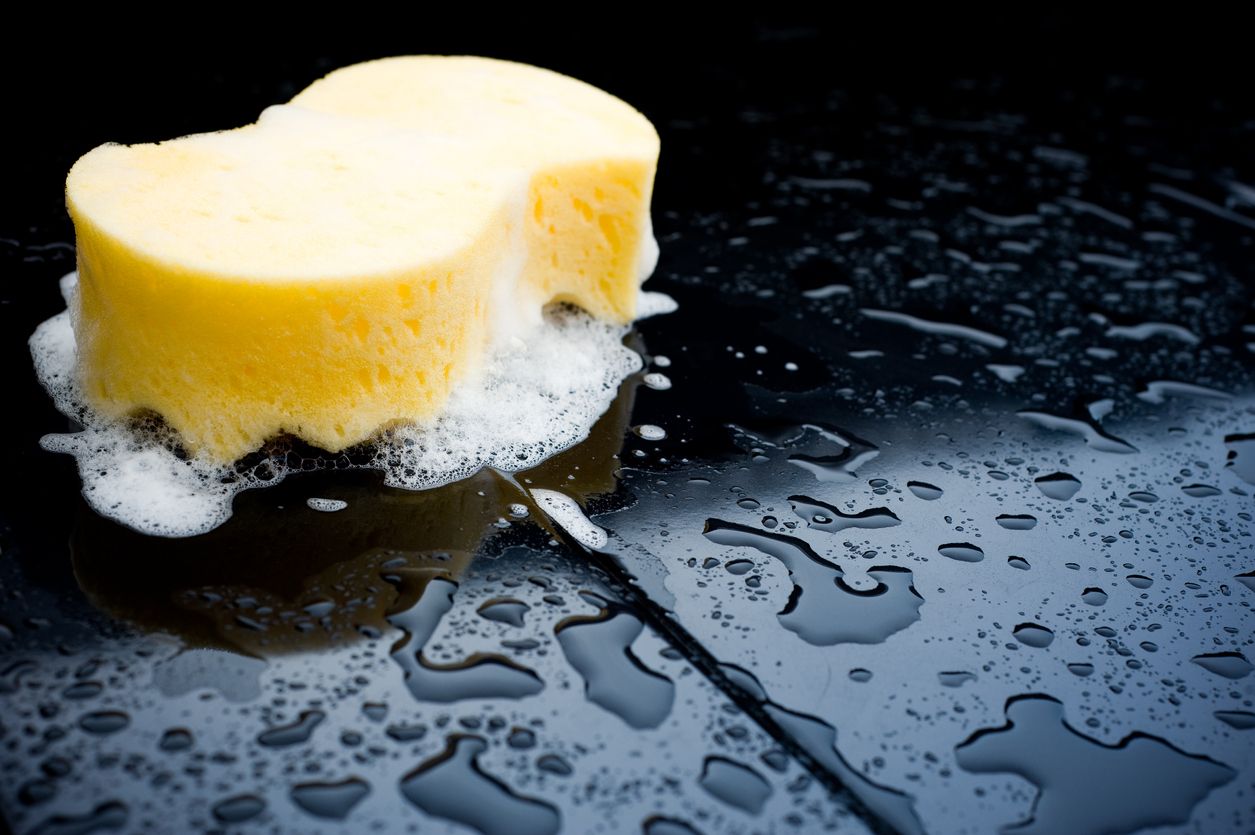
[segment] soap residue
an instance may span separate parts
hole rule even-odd
[[[608,533],[590,521],[573,498],[557,491],[536,488],[531,490],[532,497],[551,520],[579,542],[592,550],[600,550],[605,548],[608,542]]]
[[[306,504],[310,509],[321,512],[328,513],[338,512],[347,508],[349,504],[343,500],[318,497],[311,497],[306,500]]]
[[[623,378],[642,369],[641,357],[622,344],[629,327],[607,323],[568,306],[551,306],[544,311],[545,325],[529,332],[527,340],[501,340],[489,353],[482,372],[454,391],[441,415],[429,422],[387,429],[355,467],[382,470],[387,485],[414,490],[427,489],[465,478],[485,467],[519,472],[584,439],[613,400]],[[86,501],[98,513],[147,534],[180,537],[208,532],[230,518],[233,497],[243,490],[276,484],[293,471],[334,466],[339,455],[291,463],[281,443],[272,447],[259,463],[255,456],[232,465],[220,465],[182,454],[172,433],[157,420],[110,421],[92,410],[81,392],[75,372],[75,338],[67,310],[42,323],[29,340],[37,375],[61,412],[81,426],[81,431],[44,436],[42,447],[76,457]],[[676,303],[660,293],[642,293],[639,308],[641,317],[673,311]],[[61,281],[68,305],[78,287],[73,272]]]

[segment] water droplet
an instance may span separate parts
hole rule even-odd
[[[1153,580],[1149,577],[1143,575],[1131,574],[1125,578],[1132,586],[1138,589],[1147,589],[1152,586]]]
[[[312,602],[302,607],[304,612],[314,618],[322,618],[331,614],[335,611],[336,605],[334,601],[325,599]]]
[[[1129,494],[1129,498],[1132,500],[1144,503],[1154,503],[1159,501],[1159,497],[1154,493],[1147,491],[1134,491]]]
[[[28,660],[18,660],[0,670],[0,694],[10,694],[18,692],[21,685],[22,676],[36,669],[35,662]]]
[[[62,697],[71,700],[81,700],[91,698],[97,695],[103,690],[103,686],[100,682],[92,681],[80,681],[66,687],[62,692]]]
[[[1224,442],[1228,449],[1226,462],[1225,466],[1230,469],[1241,479],[1251,484],[1255,484],[1255,433],[1225,435]]]
[[[849,671],[849,679],[858,683],[864,683],[868,682],[872,679],[873,675],[871,671],[864,668],[854,668]]]
[[[1094,664],[1086,662],[1075,662],[1067,664],[1067,669],[1073,674],[1079,677],[1087,677],[1093,674],[1094,670]]]
[[[893,566],[875,566],[866,573],[877,584],[869,590],[855,589],[846,582],[843,569],[820,556],[805,541],[786,535],[767,532],[715,519],[708,519],[704,531],[706,538],[720,545],[753,548],[778,560],[785,566],[795,587],[785,607],[778,615],[780,624],[814,645],[829,645],[839,643],[878,643],[918,620],[923,599],[914,588],[911,571]]]
[[[957,688],[970,681],[976,680],[977,676],[970,672],[958,671],[952,672],[942,672],[938,673],[938,678],[941,684],[946,687]]]
[[[789,456],[788,462],[808,471],[821,482],[849,484],[858,480],[858,469],[878,456],[880,451],[876,446],[849,433],[838,433],[822,427],[820,434],[824,438],[840,445],[842,449],[839,453],[831,455],[819,455],[797,454]]]
[[[1042,428],[1071,434],[1081,437],[1087,445],[1100,451],[1121,454],[1134,453],[1138,451],[1133,445],[1104,431],[1092,418],[1084,419],[1062,417],[1045,412],[1030,410],[1025,410],[1016,413],[1021,417]]]
[[[1248,730],[1255,729],[1255,712],[1235,710],[1219,710],[1214,712],[1214,716],[1221,721],[1233,728],[1239,730]]]
[[[60,778],[68,776],[72,772],[73,768],[69,760],[62,757],[53,756],[40,764],[40,770],[49,777],[56,778]]]
[[[1240,679],[1248,675],[1255,668],[1241,652],[1232,651],[1228,652],[1211,653],[1196,655],[1190,660],[1212,673],[1230,679]]]
[[[650,389],[661,391],[669,390],[672,386],[671,380],[665,374],[658,372],[651,372],[644,375],[642,379],[643,383]]]
[[[661,427],[651,424],[642,424],[633,428],[634,433],[644,440],[655,442],[664,440],[667,436],[666,431]]]
[[[427,814],[466,825],[486,835],[548,835],[559,832],[560,813],[554,806],[539,800],[514,794],[503,782],[481,770],[476,758],[488,748],[486,740],[476,735],[449,735],[446,750],[425,762],[402,779],[400,785],[403,796]]]
[[[709,756],[705,759],[699,783],[703,789],[724,803],[754,814],[760,813],[772,792],[771,785],[753,768],[726,757],[718,756]]]
[[[1082,483],[1077,477],[1065,472],[1055,472],[1035,479],[1034,483],[1043,494],[1049,498],[1061,501],[1068,501],[1080,490]]]
[[[648,668],[631,650],[631,645],[643,631],[643,622],[626,609],[606,609],[596,616],[567,618],[556,626],[557,637],[567,659],[585,681],[585,692],[588,699],[617,715],[634,728],[653,728],[661,724],[671,712],[676,689],[670,679]]]
[[[1182,491],[1188,496],[1196,498],[1202,498],[1220,495],[1222,491],[1213,486],[1198,484],[1192,484],[1181,487]]]
[[[52,816],[30,830],[39,835],[81,835],[102,830],[117,830],[126,826],[129,816],[128,806],[116,801],[110,801],[98,805],[89,812],[81,815],[66,815],[58,814]]]
[[[794,454],[788,458],[789,463],[809,471],[820,481],[850,484],[859,479],[856,470],[879,455],[879,450],[875,445],[851,433],[830,425],[813,423],[797,423],[767,420],[729,426],[739,437],[750,440],[754,447],[768,446],[777,448],[791,446],[818,438],[820,442],[840,447],[840,453],[829,455]]]
[[[386,735],[392,739],[401,742],[406,742],[415,741],[423,738],[427,732],[427,726],[420,723],[395,723],[389,725],[385,730]]]
[[[922,319],[905,313],[864,308],[860,312],[869,319],[902,325],[921,333],[945,337],[969,340],[986,347],[1001,349],[1007,346],[1007,340],[999,335],[967,326]]]
[[[1014,383],[1024,374],[1026,370],[1023,366],[1011,364],[988,364],[984,366],[1000,380],[1007,383]]]
[[[573,767],[561,756],[554,754],[546,754],[539,757],[536,762],[536,766],[540,771],[558,776],[566,777],[574,773]]]
[[[1157,738],[1141,733],[1131,734],[1115,745],[1106,745],[1077,731],[1065,721],[1062,703],[1045,695],[1013,697],[1005,706],[1007,725],[979,730],[954,750],[961,768],[976,773],[1014,773],[1034,784],[1039,790],[1030,810],[1031,818],[1009,828],[1030,828],[1039,832],[1080,833],[1131,832],[1146,827],[1187,822],[1194,806],[1213,789],[1230,781],[1237,772],[1206,757],[1188,754]]]
[[[1015,555],[1010,555],[1007,559],[1008,565],[1019,570],[1029,570],[1031,567],[1029,561],[1022,557]]]
[[[190,749],[194,744],[194,738],[190,730],[183,728],[173,728],[165,731],[159,741],[158,746],[161,751],[174,752]]]
[[[357,777],[349,777],[337,782],[308,782],[294,786],[290,795],[294,804],[315,817],[334,820],[345,820],[354,807],[360,803],[370,792],[370,785]]]
[[[407,636],[393,648],[392,657],[404,671],[406,687],[420,701],[448,702],[471,698],[519,698],[540,692],[545,685],[534,671],[504,656],[492,653],[476,653],[464,661],[447,664],[434,663],[424,656],[423,649],[436,630],[441,619],[452,607],[457,584],[448,579],[421,569],[408,573],[404,568],[386,574],[388,581],[405,585],[408,581],[421,588],[417,601],[406,610],[389,612],[387,620],[405,632]]]
[[[1108,600],[1108,594],[1100,588],[1096,587],[1089,587],[1084,590],[1082,594],[1082,599],[1084,603],[1093,606],[1102,606],[1106,604]]]
[[[941,498],[943,494],[943,490],[936,486],[926,482],[918,481],[909,481],[907,485],[908,489],[918,498],[928,501],[933,501]]]
[[[982,561],[984,557],[983,549],[975,545],[967,543],[950,543],[938,547],[938,552],[944,556],[957,561],[973,563]]]
[[[79,720],[79,725],[83,730],[96,735],[105,735],[115,733],[124,729],[130,724],[130,718],[127,714],[120,711],[96,711],[82,716]]]
[[[530,606],[523,601],[512,598],[494,598],[481,605],[477,611],[479,615],[491,621],[503,623],[516,627],[524,627],[524,614],[530,610]]]
[[[652,816],[643,822],[642,827],[644,835],[701,835],[701,833],[685,822],[677,819],[659,816]]]
[[[302,711],[297,720],[289,724],[269,728],[258,735],[257,742],[263,746],[272,747],[284,747],[301,744],[308,742],[314,730],[326,717],[325,713],[319,710]]]
[[[1037,518],[1028,514],[1002,514],[996,517],[996,522],[1005,529],[1022,531],[1033,529],[1037,524]]]
[[[747,573],[755,567],[755,563],[751,560],[745,559],[735,559],[727,562],[724,567],[729,572],[735,575],[743,575]]]
[[[796,514],[806,522],[808,527],[834,533],[850,528],[877,529],[901,525],[901,520],[887,508],[874,508],[851,514],[845,513],[831,505],[806,496],[796,495],[788,499]]]
[[[253,795],[244,794],[227,798],[215,804],[212,809],[213,816],[218,820],[225,823],[240,823],[251,819],[261,814],[266,808],[265,800]]]
[[[510,732],[507,738],[507,745],[512,748],[519,749],[530,749],[536,745],[536,736],[534,732],[528,729],[519,727],[513,727]]]
[[[1013,630],[1013,636],[1021,643],[1032,648],[1047,648],[1053,641],[1055,636],[1053,631],[1040,625],[1032,623],[1023,623],[1016,626]]]

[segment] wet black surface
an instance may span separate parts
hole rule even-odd
[[[0,516],[0,815],[16,831],[1248,832],[1255,828],[1252,230],[1255,229],[1255,121],[1246,100],[1157,71],[941,74],[910,84],[822,70],[838,38],[793,26],[727,34],[727,51],[712,47],[650,70],[685,69],[665,93],[652,74],[613,72],[609,62],[505,53],[579,73],[642,106],[664,136],[655,219],[663,256],[652,286],[680,300],[680,312],[641,323],[634,343],[648,358],[588,442],[511,479],[491,473],[429,493],[403,493],[362,474],[321,473],[242,496],[223,529],[188,541],[149,540],[92,516],[68,462],[37,451],[37,437],[63,427],[36,387],[21,344],[36,323],[57,310],[56,278],[72,266],[54,190],[4,231],[4,349],[17,415],[12,463]],[[294,61],[255,74],[238,103],[137,122],[153,136],[84,130],[21,187],[52,181],[68,157],[105,138],[145,138],[237,121],[342,59]],[[535,487],[573,495],[610,536],[604,551],[592,553],[555,525],[530,496]],[[190,85],[225,97],[234,79],[209,75]],[[347,507],[322,514],[305,505],[311,496],[345,500]]]

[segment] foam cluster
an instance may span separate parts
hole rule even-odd
[[[542,325],[491,350],[481,371],[454,391],[442,413],[432,420],[388,428],[352,456],[326,454],[292,460],[290,445],[279,439],[259,454],[228,465],[184,453],[175,434],[159,419],[133,416],[113,419],[94,410],[83,394],[76,372],[75,338],[68,311],[60,313],[39,326],[29,341],[37,374],[61,412],[83,427],[79,432],[46,435],[40,442],[45,449],[75,456],[87,502],[96,512],[146,534],[180,537],[205,533],[229,519],[233,497],[243,490],[276,484],[293,471],[343,466],[381,470],[390,486],[423,490],[465,478],[487,466],[507,471],[521,471],[584,439],[613,400],[623,379],[642,367],[640,356],[622,344],[629,327],[599,319],[567,305],[548,306]],[[659,293],[643,293],[639,311],[648,314],[672,311],[675,303]],[[63,294],[71,307],[78,285],[73,272],[62,280]]]

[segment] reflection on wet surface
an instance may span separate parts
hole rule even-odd
[[[659,726],[671,712],[675,688],[670,679],[648,668],[632,651],[631,646],[644,629],[643,621],[627,609],[603,608],[599,615],[568,618],[556,626],[556,637],[568,661],[585,681],[585,696],[592,702],[617,715],[633,728],[650,728]],[[595,598],[588,601],[597,606],[601,601]]]
[[[955,749],[958,765],[971,772],[1015,772],[1039,788],[1028,819],[1014,827],[1017,831],[1086,833],[1127,832],[1145,827],[1186,822],[1194,805],[1212,790],[1234,779],[1234,770],[1204,757],[1186,754],[1158,738],[1136,732],[1114,745],[1103,745],[1067,725],[1060,702],[1047,696],[1029,695],[1013,698],[1006,706],[1007,725],[980,731]]]
[[[560,815],[556,808],[541,801],[516,795],[501,781],[483,772],[478,764],[478,756],[488,749],[488,741],[479,735],[453,734],[448,739],[448,748],[404,777],[401,782],[401,793],[410,801],[434,817],[457,821],[488,835],[507,835],[514,832],[523,835],[544,835],[559,831]]]
[[[734,204],[660,206],[661,288],[681,301],[678,314],[642,323],[633,344],[648,360],[586,442],[526,474],[491,473],[423,494],[388,489],[365,473],[318,472],[239,497],[231,523],[189,541],[147,539],[84,512],[64,521],[65,552],[4,551],[0,566],[0,808],[17,832],[115,830],[602,832],[866,831],[870,832],[1248,832],[1255,823],[1252,487],[1255,483],[1249,206],[1173,149],[1170,124],[1124,122],[1095,99],[1090,127],[1067,136],[1044,115],[1018,116],[996,88],[959,87],[944,113],[832,94],[783,119],[765,102],[733,115],[761,165]],[[664,127],[664,144],[696,167],[716,126],[692,116]],[[55,559],[73,567],[72,583],[49,570]]]
[[[910,570],[892,566],[869,568],[866,574],[871,583],[870,588],[860,589],[849,586],[841,568],[820,556],[805,542],[795,537],[761,531],[742,525],[711,519],[706,522],[705,537],[719,545],[748,546],[775,558],[785,566],[795,585],[786,605],[779,614],[780,624],[810,643],[822,646],[844,642],[878,643],[917,620],[922,599],[911,584],[912,576]],[[754,573],[746,582],[760,579]]]

